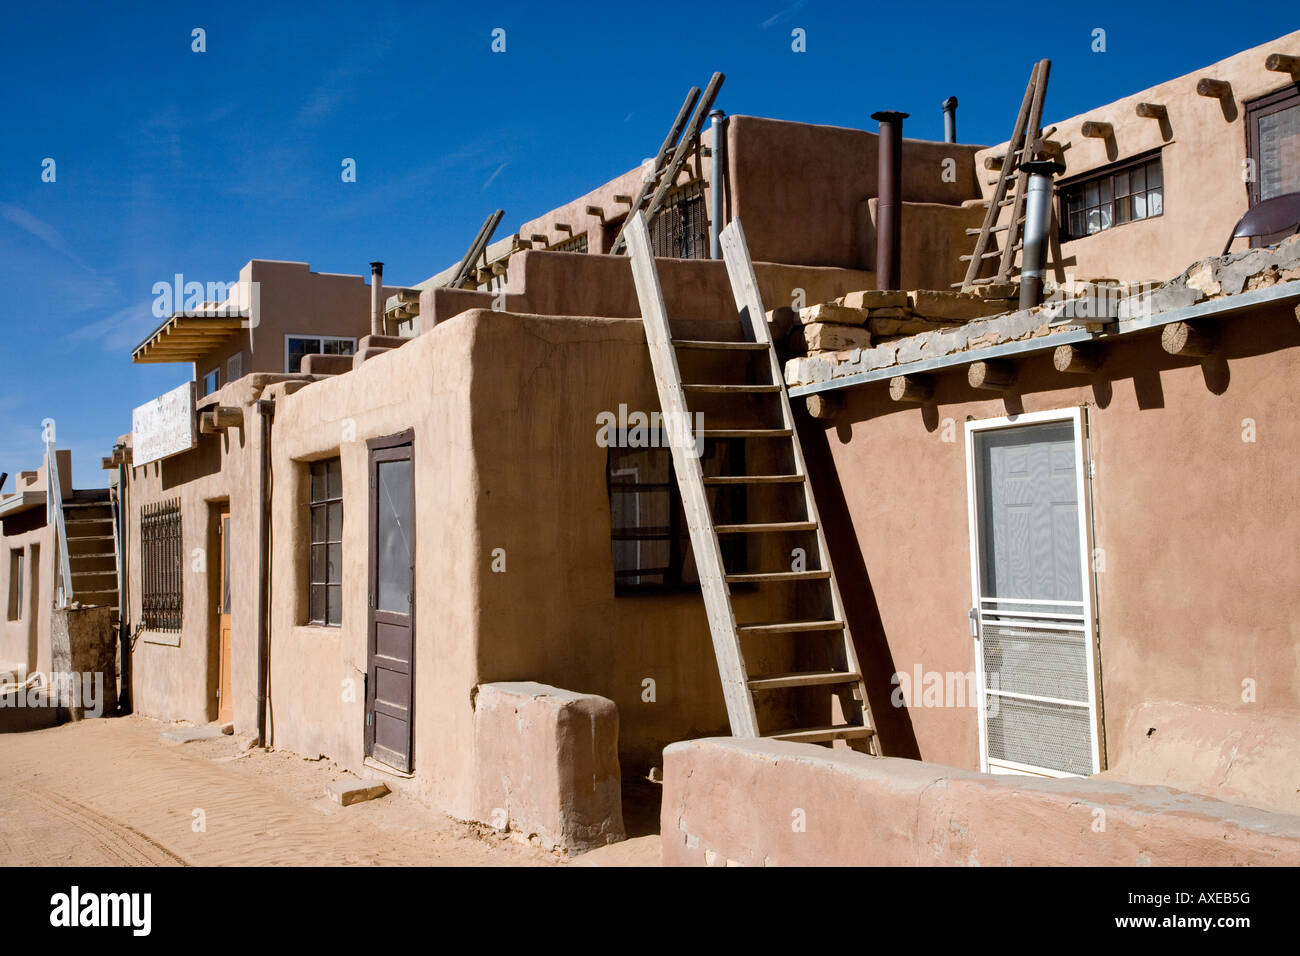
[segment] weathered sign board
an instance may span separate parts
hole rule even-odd
[[[197,446],[198,436],[196,409],[196,384],[191,381],[133,409],[132,449],[132,464],[138,466],[188,451]]]

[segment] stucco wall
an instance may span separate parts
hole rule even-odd
[[[1067,168],[1062,177],[1070,178],[1161,147],[1164,182],[1164,215],[1118,226],[1061,245],[1067,269],[1080,278],[1103,277],[1160,282],[1175,275],[1196,259],[1219,254],[1236,221],[1248,210],[1248,196],[1243,164],[1247,155],[1246,102],[1294,83],[1287,74],[1264,70],[1267,54],[1278,52],[1300,55],[1300,30],[1187,74],[1065,120],[1050,119],[1052,96],[1049,82],[1045,127],[1057,127],[1052,139],[1072,144],[1065,154]],[[1232,99],[1224,102],[1196,94],[1197,81],[1203,76],[1231,83]],[[985,199],[991,196],[996,175],[983,169],[984,157],[1006,152],[1006,143],[981,151],[976,157]],[[1114,129],[1113,139],[1084,138],[1080,129],[1085,121],[1110,123]],[[1138,102],[1166,106],[1168,123],[1135,115]]]
[[[777,741],[722,739],[677,743],[666,750],[661,826],[663,865],[741,866],[1164,866],[1295,865],[1300,862],[1300,817],[1241,807],[1163,787],[1134,786],[1095,779],[1049,780],[984,775],[931,763],[885,758]]]
[[[886,752],[966,768],[978,768],[977,720],[973,707],[891,707],[889,680],[894,672],[970,672],[975,650],[968,631],[971,584],[963,422],[1086,404],[1091,424],[1095,542],[1105,561],[1097,580],[1104,717],[1110,763],[1123,762],[1137,734],[1130,724],[1145,701],[1172,701],[1294,720],[1300,712],[1300,673],[1296,656],[1300,570],[1294,552],[1300,529],[1294,462],[1300,436],[1300,402],[1292,385],[1300,368],[1300,325],[1291,306],[1263,309],[1221,322],[1222,354],[1203,363],[1167,356],[1153,332],[1108,344],[1104,368],[1093,377],[1056,374],[1049,352],[1017,360],[1019,386],[1004,399],[969,390],[962,367],[937,378],[934,402],[921,407],[890,402],[886,381],[846,390],[846,411],[826,428],[804,418],[805,449]],[[1247,680],[1253,681],[1255,701],[1243,700]],[[1253,424],[1255,441],[1242,441]]]

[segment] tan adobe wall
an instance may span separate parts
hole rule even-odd
[[[1070,143],[1063,178],[1070,178],[1161,147],[1164,184],[1164,215],[1118,226],[1062,245],[1062,255],[1077,262],[1065,266],[1080,278],[1107,278],[1163,282],[1195,260],[1220,253],[1235,223],[1248,209],[1247,186],[1243,179],[1243,163],[1247,156],[1246,103],[1292,84],[1288,74],[1266,71],[1263,63],[1271,52],[1300,55],[1300,31],[1293,32],[1194,72],[1064,120],[1044,120],[1044,128],[1058,127],[1051,139]],[[1203,76],[1231,83],[1233,99],[1224,102],[1196,94],[1197,81]],[[976,157],[984,198],[991,197],[996,174],[983,169],[985,156],[1005,154],[1006,142],[979,152]],[[1110,123],[1114,129],[1113,141],[1083,137],[1081,127],[1085,121]],[[1137,116],[1134,107],[1140,102],[1167,106],[1168,123]],[[1006,103],[1007,129],[1014,121],[1015,103]],[[1046,100],[1050,117],[1053,87],[1050,81]],[[1246,248],[1241,239],[1233,248]]]
[[[512,258],[509,289],[501,305],[505,311],[539,315],[641,318],[628,257],[525,251]],[[669,315],[710,320],[735,320],[735,305],[724,263],[712,260],[657,259]],[[818,302],[874,285],[873,273],[861,270],[758,263],[754,264],[765,309],[791,304],[795,289],[802,289],[807,303]],[[470,308],[492,308],[495,297],[489,293],[464,290],[425,290],[421,296],[421,324],[425,330]]]
[[[803,418],[800,433],[840,578],[860,582],[844,593],[886,752],[959,767],[978,768],[977,712],[971,707],[891,707],[889,677],[896,672],[968,673],[976,664],[968,629],[971,583],[963,422],[1086,405],[1091,423],[1096,547],[1105,552],[1104,570],[1096,576],[1100,618],[1100,654],[1107,751],[1111,766],[1123,763],[1137,737],[1131,722],[1148,701],[1176,701],[1241,714],[1294,719],[1300,712],[1300,674],[1295,667],[1295,596],[1300,590],[1294,542],[1300,539],[1300,514],[1295,507],[1294,457],[1300,437],[1300,400],[1291,384],[1300,372],[1300,325],[1291,305],[1261,308],[1221,322],[1222,357],[1199,362],[1166,355],[1154,331],[1110,342],[1102,370],[1093,376],[1066,376],[1054,371],[1050,352],[1017,359],[1018,385],[1005,399],[969,389],[963,367],[936,377],[934,401],[918,408],[890,401],[887,380],[845,390],[846,410],[826,427]],[[1243,702],[1243,679],[1256,681],[1256,701]],[[1244,430],[1253,423],[1256,441],[1243,441]]]
[[[285,372],[285,339],[288,334],[340,336],[358,339],[369,334],[371,327],[371,294],[368,276],[312,272],[308,263],[253,259],[240,270],[239,282],[258,282],[260,309],[258,328],[240,333],[193,365],[195,378],[201,383],[204,376],[214,368],[221,368],[221,385],[227,385],[227,363],[234,354],[241,354],[242,375],[253,373],[281,374]],[[398,287],[384,285],[383,299],[398,292]]]
[[[713,739],[674,744],[665,751],[665,787],[661,813],[662,863],[668,866],[991,866],[1211,866],[1300,864],[1300,817],[1241,807],[1163,787],[1141,787],[1093,779],[1042,780],[984,775],[931,763],[868,756],[850,751],[775,741]]]

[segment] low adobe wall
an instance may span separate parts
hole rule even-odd
[[[587,850],[624,839],[618,754],[618,711],[612,700],[594,695],[585,695],[534,682],[505,682],[480,685],[475,701],[476,820],[537,837],[548,849]]]
[[[1161,787],[1141,787],[1082,778],[1052,780],[987,775],[927,763],[776,741],[715,738],[674,744],[664,751],[665,788],[661,814],[662,852],[664,865],[1300,865],[1300,817],[1267,813]]]
[[[629,257],[553,252],[524,251],[510,258],[510,289],[496,311],[543,315],[619,318],[641,318]],[[723,261],[716,260],[657,259],[667,309],[671,317],[731,321],[736,317],[734,299]],[[767,262],[755,262],[755,271],[765,309],[791,305],[795,289],[803,289],[805,305],[824,302],[852,291],[875,288],[874,273],[856,269],[829,267],[791,266]],[[421,329],[425,331],[470,308],[494,308],[495,294],[470,290],[430,289],[421,292]]]

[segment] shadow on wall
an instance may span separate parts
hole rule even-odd
[[[890,682],[897,669],[884,634],[882,621],[837,471],[829,450],[827,432],[801,412],[802,401],[796,400],[794,404],[800,439],[819,514],[839,584],[849,626],[852,633],[882,750],[887,756],[920,759],[920,752],[907,708],[893,706],[890,698],[894,685]]]

